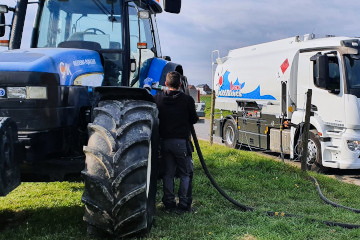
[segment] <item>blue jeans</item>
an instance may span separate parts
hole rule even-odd
[[[178,207],[184,209],[190,209],[192,202],[192,188],[193,166],[193,162],[191,156],[191,152],[189,148],[189,141],[185,139],[162,139],[162,146],[161,150],[163,159],[163,163],[165,164],[165,172],[163,178],[163,192],[164,194],[162,200],[166,208],[172,208],[176,207],[175,197],[174,190],[174,179],[177,175],[180,179],[180,184],[178,192],[179,202]]]

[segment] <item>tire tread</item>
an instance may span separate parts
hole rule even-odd
[[[153,125],[157,123],[157,109],[155,104],[147,101],[127,100],[116,101],[108,100],[100,102],[98,107],[94,108],[94,121],[89,126],[89,144],[83,148],[86,155],[86,167],[83,173],[85,184],[85,189],[82,200],[86,204],[84,219],[92,230],[96,229],[120,237],[142,234],[150,229],[152,221],[152,216],[148,216],[150,207],[147,192],[147,182],[148,155],[150,151],[150,144],[152,137]]]

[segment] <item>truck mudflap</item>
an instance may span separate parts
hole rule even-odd
[[[0,120],[0,196],[5,196],[19,185],[20,185],[20,176],[19,157],[22,151],[21,147],[18,143],[17,127],[15,122],[8,117],[1,117]]]

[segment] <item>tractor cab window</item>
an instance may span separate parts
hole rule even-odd
[[[153,29],[154,27],[155,40],[157,55],[157,57],[161,57],[162,55],[160,42],[160,38],[158,32],[156,19],[154,16],[152,23]]]
[[[141,68],[146,67],[149,63],[150,59],[157,56],[157,52],[154,38],[153,33],[153,23],[151,18],[143,18],[139,17],[139,12],[144,10],[144,9],[140,1],[135,1],[133,2],[129,2],[128,6],[129,20],[130,42],[130,61],[135,66],[130,73],[130,86],[139,87],[141,75]]]

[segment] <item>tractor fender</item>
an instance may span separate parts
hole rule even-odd
[[[144,63],[142,68],[140,72],[140,87],[143,87],[143,83],[144,79],[148,77],[153,79],[154,81],[159,82],[160,85],[164,85],[165,83],[167,73],[173,71],[179,72],[182,76],[183,74],[183,67],[179,64],[171,62],[170,62],[161,58],[153,58],[149,59]]]
[[[162,74],[159,83],[161,85],[165,85],[165,82],[167,73],[174,71],[179,72],[183,77],[183,70],[182,65],[176,63],[170,62],[168,62],[165,66],[162,71]]]

